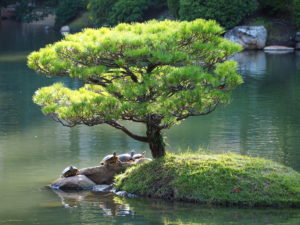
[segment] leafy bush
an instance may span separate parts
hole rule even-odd
[[[179,13],[180,4],[178,3],[181,1],[177,0],[167,0],[168,7],[171,13],[176,17],[177,17],[179,16],[178,12]]]
[[[212,0],[208,1],[204,0],[180,0],[180,4],[179,15],[180,19],[185,20],[193,20],[197,18],[212,19],[216,20],[223,26],[227,28],[231,28],[241,22],[244,18],[244,17],[253,12],[257,8],[256,0],[243,0],[245,1],[237,0]]]
[[[155,9],[159,10],[162,9],[167,6],[167,1],[163,0],[147,0],[147,4],[150,10],[151,9]]]
[[[109,16],[109,23],[112,24],[116,24],[120,22],[126,22],[141,21],[143,18],[144,13],[149,7],[148,3],[147,5],[147,0],[138,0],[140,1],[132,0],[119,0],[113,6]]]
[[[108,23],[108,20],[109,14],[113,6],[117,1],[118,0],[89,0],[89,3],[88,8],[90,9],[92,18],[96,26],[101,26],[104,24]]]
[[[56,15],[55,26],[58,27],[59,27],[69,22],[77,16],[86,6],[86,0],[61,0],[58,5],[56,9]]]
[[[264,12],[270,14],[275,14],[283,12],[285,12],[289,11],[289,7],[292,5],[293,1],[294,0],[259,0],[259,4],[260,8],[264,9]]]
[[[14,18],[18,21],[29,22],[36,21],[40,20],[49,15],[53,13],[53,8],[57,7],[58,1],[59,0],[20,0],[16,2],[16,18]],[[10,0],[0,0],[0,7],[8,4],[12,4],[14,2]]]
[[[300,28],[300,0],[293,0],[293,16],[294,24],[298,27],[296,28]]]
[[[97,26],[101,26],[105,24],[111,25],[115,25],[120,22],[132,22],[141,21],[145,18],[145,13],[151,10],[155,10],[155,11],[163,9],[166,5],[166,0],[141,0],[137,1],[133,0],[90,0],[89,7],[94,21]]]

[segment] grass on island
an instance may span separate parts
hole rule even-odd
[[[168,154],[167,156],[142,165],[138,165],[128,169],[125,173],[121,174],[116,177],[116,185],[117,189],[144,196],[174,200],[179,200],[197,202],[208,204],[229,205],[254,206],[300,207],[300,174],[292,169],[271,161],[258,158],[243,156],[231,153],[216,155],[206,155],[187,153],[178,155],[172,154]]]

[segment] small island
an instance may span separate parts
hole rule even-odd
[[[85,85],[75,91],[59,83],[37,90],[34,96],[34,102],[41,106],[44,114],[48,115],[65,126],[71,127],[83,124],[89,126],[105,124],[123,132],[134,140],[147,143],[154,161],[140,166],[133,166],[124,173],[116,177],[116,189],[139,195],[173,200],[190,201],[210,204],[255,206],[298,207],[300,202],[299,181],[300,175],[291,169],[266,160],[232,154],[222,155],[167,155],[163,134],[163,130],[171,128],[189,117],[204,116],[213,112],[220,104],[229,104],[232,91],[243,81],[237,70],[236,62],[227,58],[242,50],[241,46],[220,36],[225,30],[214,21],[198,19],[190,22],[182,21],[151,21],[144,23],[122,24],[112,28],[88,29],[82,32],[67,36],[62,40],[30,54],[28,58],[29,67],[45,75],[65,76],[80,79]],[[115,175],[126,169],[115,154],[103,158],[104,166],[82,170],[97,172],[97,176],[79,171],[79,175],[75,174],[79,183],[85,178],[88,189],[97,184],[112,184]],[[124,126],[121,121],[128,121],[144,125],[146,129],[145,135],[136,134]],[[88,181],[93,176],[95,180]]]

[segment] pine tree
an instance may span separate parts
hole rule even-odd
[[[135,140],[148,143],[154,159],[165,155],[165,146],[162,134],[162,129],[167,129],[179,123],[188,117],[206,115],[214,111],[219,104],[228,103],[233,89],[242,82],[242,78],[236,73],[237,65],[235,61],[225,61],[231,55],[241,50],[240,46],[225,39],[220,35],[225,31],[214,21],[207,21],[199,19],[191,22],[165,21],[151,21],[144,23],[122,24],[112,28],[88,29],[76,34],[68,35],[62,40],[30,54],[28,61],[29,67],[44,74],[52,76],[67,76],[83,80],[85,85],[77,90],[72,90],[59,83],[37,90],[33,98],[35,103],[41,106],[44,114],[49,115],[64,125],[71,127],[80,124],[91,126],[102,124],[107,124],[122,131]],[[123,120],[144,124],[146,128],[146,135],[134,134],[119,122]]]

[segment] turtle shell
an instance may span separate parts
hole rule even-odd
[[[115,151],[113,154],[105,156],[102,160],[101,163],[102,165],[106,164],[115,163],[118,161],[118,155],[117,157]]]
[[[77,168],[74,166],[71,166],[67,167],[63,170],[61,178],[62,177],[66,177],[64,178],[68,177],[75,176],[77,175],[79,171],[78,168]]]
[[[122,162],[128,162],[133,161],[134,152],[129,153],[131,154],[127,153],[119,155],[118,156],[119,160]]]
[[[146,153],[145,151],[142,153],[134,154],[132,158],[134,159],[132,160],[141,159],[139,158],[144,158]]]

